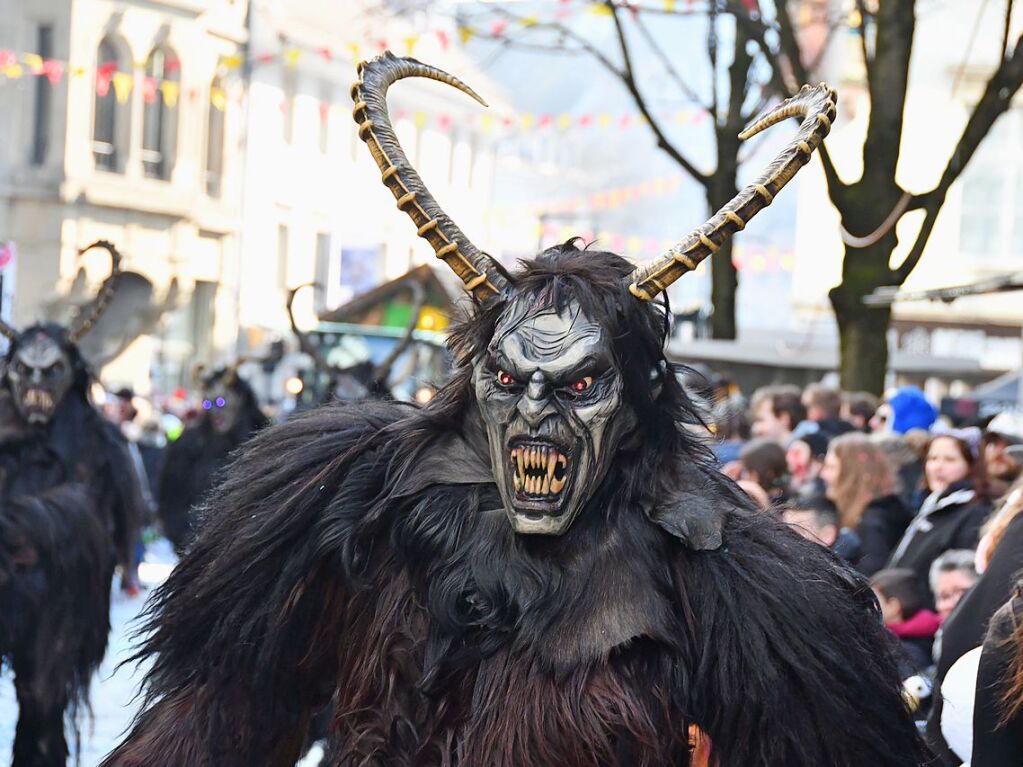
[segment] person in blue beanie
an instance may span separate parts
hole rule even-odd
[[[903,434],[913,428],[929,429],[936,419],[938,414],[937,410],[925,397],[919,387],[910,385],[901,387],[889,398],[888,403],[892,412],[890,427],[892,431]]]

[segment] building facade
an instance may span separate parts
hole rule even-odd
[[[246,48],[247,0],[0,0],[0,133],[6,138],[0,147],[0,238],[9,253],[4,276],[18,286],[3,312],[20,326],[38,319],[56,291],[64,291],[82,267],[92,283],[102,279],[108,266],[98,255],[80,261],[77,249],[101,237],[115,243],[124,255],[124,267],[150,281],[155,299],[178,296],[168,316],[150,333],[142,336],[103,370],[104,382],[131,385],[143,393],[184,383],[193,363],[234,349],[239,311],[239,289],[244,83],[226,63],[238,58]]]

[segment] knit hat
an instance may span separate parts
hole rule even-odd
[[[888,401],[893,413],[891,425],[892,430],[901,434],[913,428],[929,429],[936,419],[938,411],[925,397],[922,391],[917,386],[905,386],[898,389]]]

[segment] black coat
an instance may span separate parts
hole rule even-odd
[[[965,653],[982,644],[992,616],[1011,596],[1017,573],[1023,569],[1023,516],[1017,516],[1007,527],[1001,541],[992,554],[987,568],[973,588],[964,595],[955,609],[945,622],[941,632],[941,650],[934,680],[938,686],[952,665]],[[941,698],[936,687],[934,708],[928,722],[927,736],[932,745],[946,759],[939,764],[954,764],[940,733]]]
[[[936,558],[946,551],[953,549],[975,549],[978,543],[980,529],[991,512],[990,504],[976,495],[971,482],[965,480],[952,485],[934,501],[929,497],[912,521],[888,562],[888,568],[906,568],[914,570],[923,584],[927,584],[930,566]]]
[[[860,559],[854,563],[855,568],[865,576],[871,576],[883,568],[908,527],[913,515],[896,495],[889,495],[873,499],[865,509],[856,530],[860,543]]]
[[[992,619],[989,633],[984,642],[978,672],[973,724],[973,748],[971,764],[986,767],[1017,767],[1023,763],[1023,718],[1018,714],[1003,726],[999,726],[1003,715],[1001,697],[1010,673],[1010,666],[1017,650],[1016,644],[1008,640],[1012,637],[1015,622],[1023,616],[1023,599],[1017,597],[998,611]]]

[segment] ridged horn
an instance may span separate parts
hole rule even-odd
[[[335,368],[328,363],[319,350],[310,340],[307,334],[299,329],[295,320],[293,312],[293,302],[298,292],[306,287],[320,287],[317,283],[310,282],[299,285],[289,291],[286,309],[292,330],[298,341],[301,351],[312,359],[316,367],[329,376],[336,374]]]
[[[68,339],[73,343],[77,343],[96,323],[107,308],[115,293],[121,273],[121,255],[111,242],[104,240],[99,240],[78,251],[79,257],[90,250],[98,248],[106,250],[111,258],[111,271],[100,287],[95,298],[87,311],[79,313],[68,332]]]
[[[779,104],[761,117],[738,136],[744,140],[783,120],[796,116],[804,118],[795,137],[754,182],[748,185],[711,218],[653,263],[636,269],[629,277],[629,291],[640,300],[649,301],[686,273],[695,270],[700,263],[715,252],[733,235],[744,228],[753,216],[770,204],[778,193],[808,161],[830,129],[836,114],[837,93],[822,82],[813,88],[805,84],[797,94]]]
[[[5,320],[0,319],[0,335],[4,336],[13,342],[17,339],[20,334],[18,332],[15,328],[4,321]]]
[[[487,255],[475,247],[440,207],[404,154],[391,124],[386,103],[387,89],[396,81],[410,77],[424,77],[450,85],[468,95],[484,106],[486,102],[467,85],[448,73],[410,58],[399,58],[388,51],[370,61],[358,64],[359,79],[352,85],[351,92],[354,103],[353,116],[357,124],[359,137],[366,143],[382,174],[381,179],[396,199],[398,208],[409,215],[418,228],[417,234],[431,244],[436,253],[458,276],[475,299],[484,305],[498,298],[508,287],[509,281],[502,268]]]

